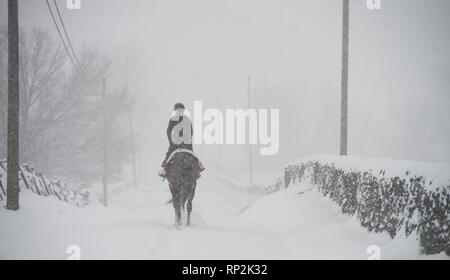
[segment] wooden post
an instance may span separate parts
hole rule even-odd
[[[7,209],[12,210],[19,210],[19,49],[18,4],[18,0],[8,0],[8,124],[7,147],[7,155],[8,159],[7,164]]]
[[[132,152],[133,170],[134,182],[134,186],[136,189],[138,185],[137,180],[137,175],[136,156],[136,151],[135,138],[133,126],[132,112],[130,107],[128,112],[129,120],[129,125],[131,137],[132,145]]]
[[[348,128],[348,72],[349,50],[349,0],[343,0],[343,20],[342,43],[342,62],[341,85],[341,105],[340,138],[340,155],[343,156],[347,155]]]
[[[104,110],[103,115],[104,113],[103,120],[103,203],[106,208],[108,205],[108,153],[107,148],[108,138],[107,140],[108,134],[108,126],[106,112],[106,77],[103,77],[102,81],[103,87],[103,108]]]
[[[221,169],[222,164],[221,163],[221,144],[217,144],[217,170],[220,171]],[[221,99],[220,92],[217,97],[217,105],[219,110],[221,110]]]
[[[253,183],[253,162],[252,145],[250,142],[250,129],[249,132],[249,140],[248,138],[249,144],[249,182],[250,184]],[[252,109],[251,108],[251,77],[249,74],[248,79],[248,86],[247,90],[248,104],[248,110]],[[249,116],[249,121],[250,119],[250,114]]]

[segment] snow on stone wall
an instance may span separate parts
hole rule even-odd
[[[83,193],[78,192],[76,188],[59,180],[53,180],[45,176],[40,172],[24,164],[20,166],[19,179],[19,184],[21,191],[26,190],[30,191],[38,195],[48,197],[54,197],[60,200],[79,206],[85,206],[85,198]],[[0,161],[0,201],[6,200],[7,172],[7,164],[6,160]]]
[[[268,193],[282,189],[297,183],[309,183],[316,187],[319,191],[337,203],[345,214],[355,215],[363,226],[374,232],[388,232],[392,238],[398,235],[404,235],[417,234],[421,246],[426,254],[436,254],[444,251],[450,256],[450,164],[444,163],[427,163],[386,160],[368,160],[350,157],[324,156],[319,156],[297,161],[287,165],[283,177],[266,189]]]

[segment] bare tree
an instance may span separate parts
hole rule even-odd
[[[21,127],[20,131],[21,161],[26,162],[49,175],[54,175],[86,185],[101,178],[102,170],[102,130],[103,118],[108,122],[108,150],[110,181],[117,180],[124,163],[131,162],[132,156],[132,141],[129,131],[129,120],[128,113],[131,107],[132,100],[120,84],[124,85],[128,77],[114,76],[114,84],[110,86],[107,97],[102,99],[102,76],[111,76],[113,60],[94,48],[85,46],[79,51],[78,56],[81,70],[71,68],[61,46],[44,29],[21,30],[20,32],[20,113]],[[6,98],[6,50],[0,48],[0,101]],[[0,126],[6,130],[6,102],[0,102]],[[0,29],[0,47],[6,44],[6,30]],[[6,139],[0,139],[5,142],[0,145],[0,156],[5,155]],[[127,75],[133,77],[131,70]]]
[[[40,148],[35,146],[40,143],[37,139],[44,133],[46,128],[51,127],[53,119],[50,116],[53,110],[49,110],[53,100],[59,100],[58,96],[62,93],[61,86],[64,82],[64,72],[63,67],[66,61],[65,55],[61,47],[55,44],[48,32],[41,29],[32,29],[30,32],[22,31],[20,43],[20,86],[21,108],[20,112],[21,122],[21,143],[22,153],[21,160],[25,162],[31,159],[39,160]]]
[[[51,106],[55,121],[52,126],[50,134],[52,138],[49,142],[54,147],[49,150],[53,162],[49,162],[47,169],[56,174],[63,174],[74,179],[82,180],[84,185],[88,185],[92,181],[98,179],[104,171],[103,137],[104,119],[108,125],[107,135],[108,151],[108,173],[111,181],[116,179],[114,174],[119,174],[123,164],[131,160],[129,155],[131,147],[127,123],[127,113],[132,101],[123,89],[109,88],[107,96],[102,97],[102,77],[109,74],[112,62],[109,58],[103,55],[96,49],[85,47],[80,53],[79,58],[82,71],[74,71],[69,76],[62,95],[58,100],[63,101]]]

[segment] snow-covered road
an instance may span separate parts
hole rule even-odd
[[[434,256],[420,256],[417,240],[400,238],[392,241],[387,234],[374,234],[361,227],[354,218],[341,214],[337,206],[307,186],[299,186],[257,199],[247,194],[235,191],[206,173],[199,181],[192,216],[192,227],[174,228],[173,207],[165,203],[171,198],[166,183],[156,186],[127,191],[111,199],[108,209],[98,205],[80,209],[54,199],[39,197],[28,192],[21,192],[21,211],[16,213],[5,210],[3,204],[0,210],[0,259],[65,259],[70,256],[65,251],[70,244],[80,247],[82,259],[353,259],[368,259],[366,248],[372,244],[380,247],[381,258],[448,258],[444,255]]]

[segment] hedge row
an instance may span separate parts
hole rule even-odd
[[[340,205],[342,212],[351,215],[355,215],[363,226],[374,232],[388,232],[393,239],[403,230],[406,236],[415,233],[419,238],[421,246],[425,254],[437,254],[444,251],[450,256],[450,185],[442,182],[450,182],[450,180],[441,180],[437,184],[431,179],[424,175],[412,174],[406,166],[401,174],[393,174],[400,172],[397,167],[393,173],[388,167],[379,169],[349,168],[344,164],[336,165],[332,159],[323,160],[319,159],[311,159],[288,165],[285,170],[284,177],[276,183],[268,188],[266,192],[272,192],[296,183],[309,183],[316,187],[321,192]],[[365,166],[354,163],[355,159],[350,159],[354,166]],[[341,163],[346,159],[336,158]]]

